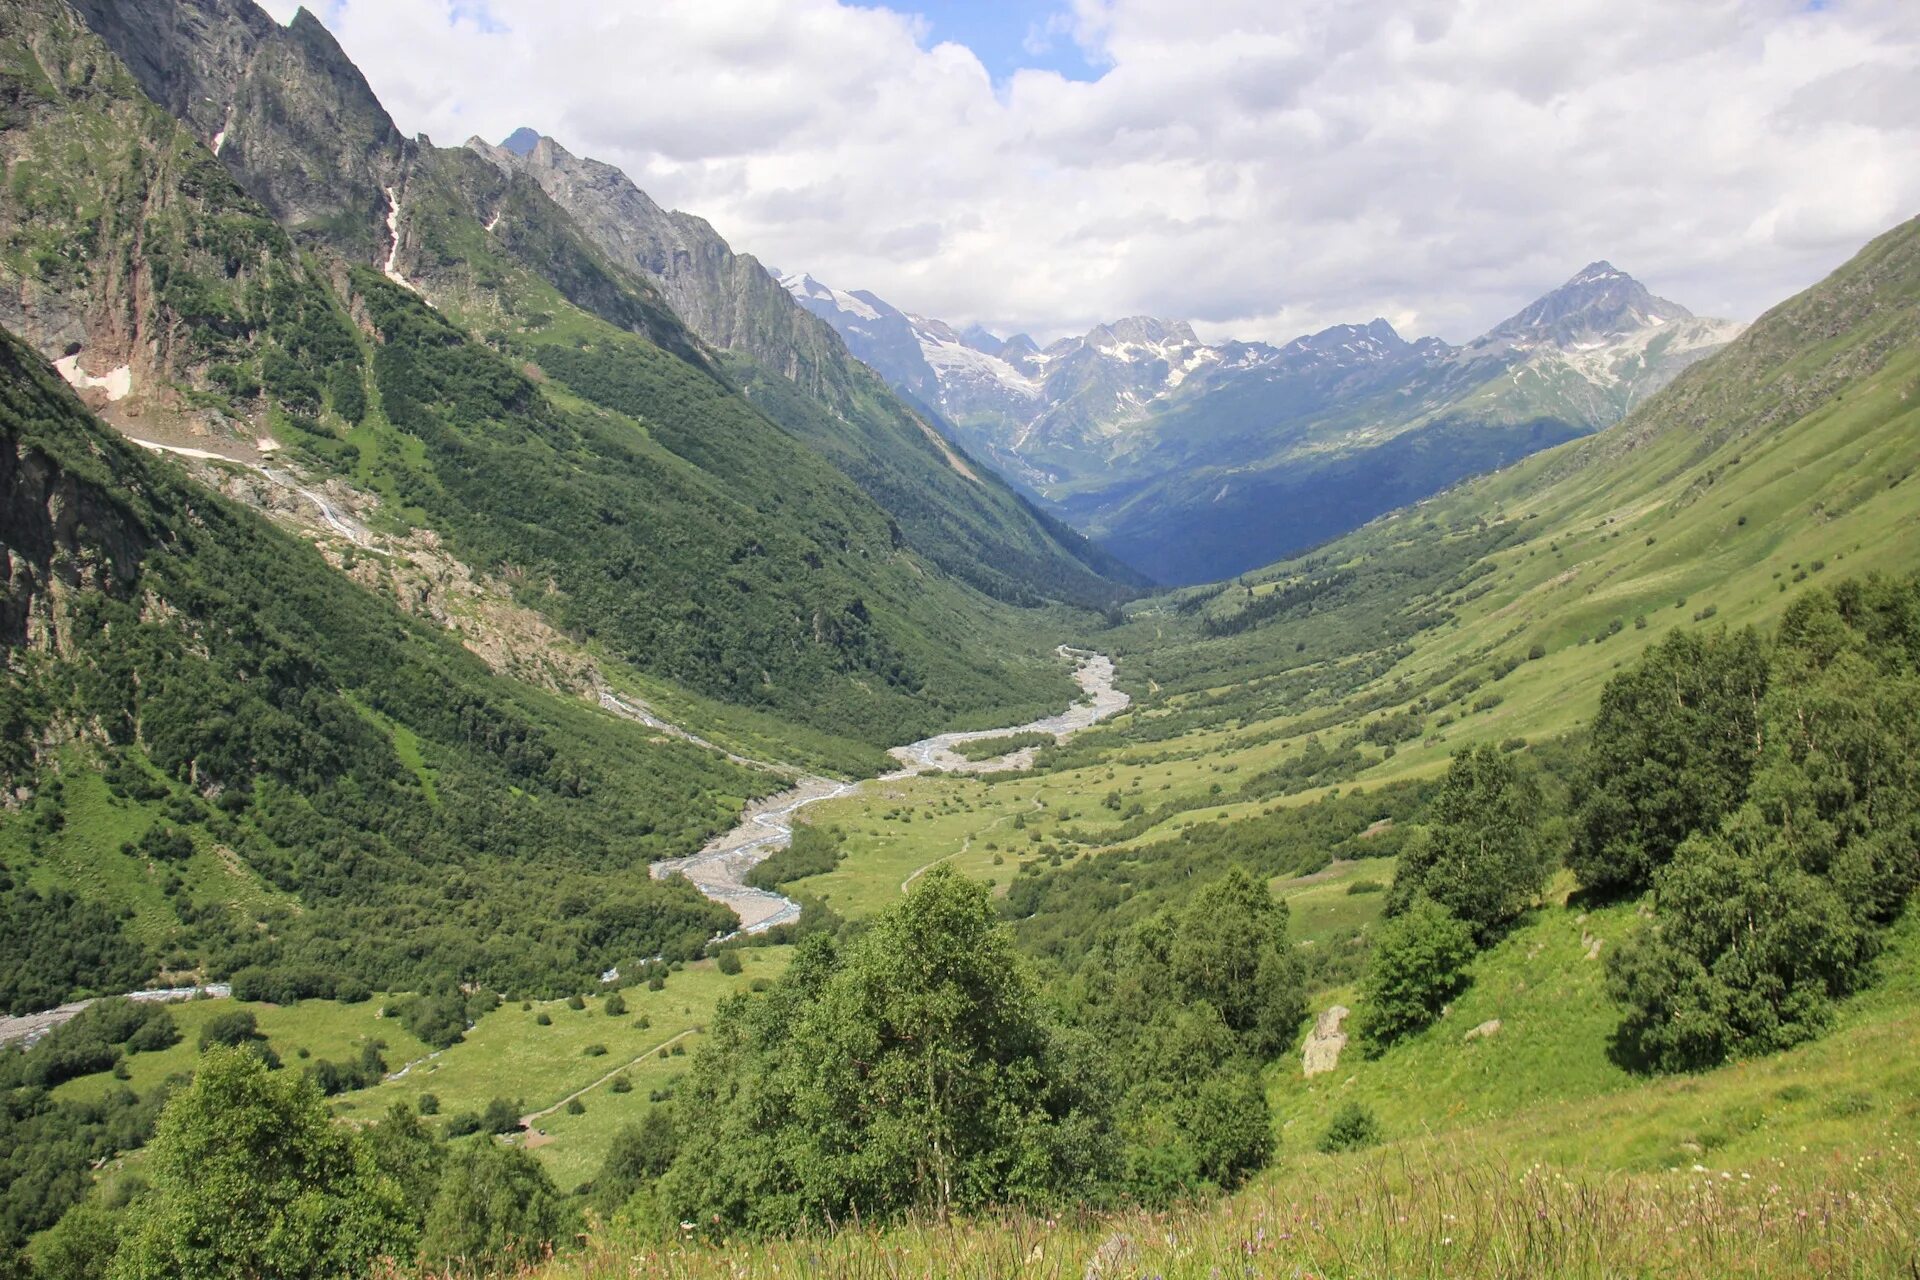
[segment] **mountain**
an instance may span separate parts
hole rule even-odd
[[[1202,343],[1186,323],[1131,317],[1039,349],[1024,334],[993,346],[989,335],[962,336],[944,322],[908,315],[867,294],[846,294],[803,275],[782,280],[801,303],[839,328],[853,348],[899,387],[936,408],[960,440],[1123,559],[1164,582],[1226,577],[1350,528],[1387,509],[1609,423],[1738,332],[1737,324],[1697,318],[1605,263],[1595,263],[1478,339],[1458,349],[1432,337],[1408,342],[1384,320],[1337,326],[1277,346],[1256,342]]]
[[[79,993],[149,986],[160,969],[230,972],[264,966],[296,977],[289,997],[417,987],[465,972],[489,985],[575,990],[621,960],[666,950],[689,956],[732,917],[690,889],[632,874],[633,864],[697,844],[728,821],[726,797],[760,794],[779,784],[716,755],[493,673],[442,629],[353,584],[310,547],[95,421],[53,370],[16,337],[0,331],[0,534],[8,566],[0,585],[0,764],[12,811],[0,832],[0,1011],[46,1008]]]
[[[910,544],[949,571],[993,595],[1028,603],[1048,596],[1104,605],[1141,580],[1071,530],[1041,515],[986,468],[977,468],[849,352],[839,333],[801,307],[751,255],[736,254],[704,218],[663,210],[616,167],[572,155],[556,141],[523,128],[499,148],[473,138],[466,147],[507,173],[533,180],[611,260],[655,285],[686,326],[718,351],[731,376],[777,422],[837,464],[900,524]]]
[[[786,379],[738,364],[685,325],[656,281],[614,258],[534,181],[469,150],[401,137],[351,62],[309,13],[282,28],[243,0],[190,0],[177,6],[13,0],[0,9],[0,58],[10,94],[0,133],[20,195],[0,208],[0,319],[60,366],[116,426],[145,442],[205,454],[204,479],[285,509],[320,491],[359,516],[381,554],[444,556],[452,572],[598,662],[609,679],[639,678],[776,719],[840,767],[864,767],[872,751],[993,705],[1052,710],[1070,686],[1054,661],[1013,638],[1030,624],[1005,602],[1106,601],[1125,591],[1088,566],[1100,558],[920,426],[873,378],[871,412],[839,416]],[[399,573],[368,575],[412,598]],[[360,550],[338,552],[364,574]]]

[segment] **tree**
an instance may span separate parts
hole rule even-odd
[[[451,1160],[426,1219],[421,1246],[422,1261],[429,1268],[487,1273],[504,1271],[538,1258],[544,1249],[565,1235],[570,1226],[562,1199],[541,1164],[521,1149],[481,1140],[465,1147]]]
[[[1357,1033],[1372,1053],[1378,1053],[1392,1043],[1427,1026],[1466,984],[1467,970],[1475,953],[1472,929],[1443,906],[1423,896],[1382,926],[1369,967],[1362,981],[1360,1008],[1355,1019]]]
[[[312,1084],[290,1074],[272,1074],[256,1055],[242,1048],[211,1047],[201,1058],[192,1085],[174,1095],[162,1115],[145,1164],[153,1190],[131,1208],[126,1232],[109,1272],[115,1280],[213,1280],[236,1276],[329,1277],[367,1274],[380,1257],[410,1254],[413,1237],[396,1185],[381,1177],[351,1133],[335,1125]]]
[[[1471,927],[1482,943],[1524,910],[1544,885],[1547,868],[1539,830],[1540,796],[1532,778],[1521,773],[1511,757],[1486,743],[1456,753],[1432,803],[1425,841],[1408,841],[1387,903],[1390,914],[1406,910],[1419,894],[1433,899]]]
[[[1568,861],[1584,886],[1610,892],[1643,890],[1689,834],[1713,828],[1743,800],[1761,745],[1760,707],[1768,684],[1768,648],[1751,628],[1735,634],[1679,631],[1649,649],[1636,666],[1607,682],[1575,794],[1575,832]]]
[[[1243,869],[1235,866],[1224,877],[1199,891],[1179,915],[1168,946],[1168,960],[1187,1000],[1204,1000],[1218,1010],[1226,1024],[1245,1039],[1248,1051],[1263,1058],[1285,1046],[1305,1012],[1303,970],[1288,940],[1289,909]]]
[[[1108,1101],[1084,1069],[1085,1046],[1053,1024],[985,889],[943,866],[920,878],[909,897],[843,950],[822,936],[807,939],[787,972],[763,998],[740,997],[725,1003],[677,1105],[702,1119],[703,1141],[683,1145],[659,1186],[664,1206],[680,1218],[752,1230],[784,1230],[842,1220],[888,1218],[916,1210],[943,1213],[997,1204],[1065,1202],[1087,1192],[1107,1170]]]
[[[1738,1055],[1775,1051],[1808,1038],[1828,1023],[1834,1000],[1857,989],[1867,976],[1883,927],[1904,909],[1920,879],[1920,581],[1866,580],[1803,596],[1782,617],[1761,717],[1764,746],[1743,804],[1713,831],[1696,833],[1655,876],[1657,916],[1609,960],[1609,989],[1624,1008],[1615,1053],[1630,1065],[1669,1070],[1695,1069]]]
[[[74,1207],[39,1241],[34,1251],[34,1280],[105,1280],[118,1247],[118,1225],[113,1214],[97,1203],[89,1202]]]
[[[671,1106],[663,1104],[649,1109],[639,1123],[627,1125],[616,1134],[605,1161],[593,1180],[591,1202],[602,1216],[609,1217],[630,1199],[636,1191],[658,1179],[671,1165],[679,1149],[679,1135]]]
[[[397,1187],[416,1229],[422,1224],[427,1207],[432,1202],[448,1157],[447,1143],[417,1117],[403,1101],[391,1103],[383,1119],[364,1129],[362,1137],[368,1157],[377,1173]]]

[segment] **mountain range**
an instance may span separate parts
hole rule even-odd
[[[868,291],[842,292],[803,273],[781,279],[800,304],[835,326],[855,353],[946,423],[954,438],[1120,557],[1161,582],[1182,583],[1227,577],[1356,527],[1375,515],[1555,443],[1602,428],[1740,332],[1739,324],[1697,317],[1601,260],[1481,336],[1458,348],[1431,336],[1408,342],[1385,319],[1336,326],[1284,343],[1200,341],[1188,323],[1132,316],[1041,347],[1023,333],[1007,339],[901,311]]]

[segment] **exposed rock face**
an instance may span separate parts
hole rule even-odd
[[[321,22],[304,8],[283,28],[250,0],[75,0],[75,8],[129,67],[142,89],[213,149],[244,189],[286,225],[342,246],[366,250],[386,213],[386,188],[402,185],[409,147],[363,77]]]
[[[1303,1049],[1303,1076],[1310,1077],[1335,1070],[1348,1038],[1342,1026],[1350,1011],[1345,1006],[1335,1005],[1319,1015]]]
[[[497,148],[475,137],[466,146],[506,170],[532,178],[617,264],[637,271],[657,284],[676,313],[701,337],[718,347],[738,351],[817,396],[830,395],[836,383],[845,381],[846,348],[831,328],[801,310],[755,257],[735,253],[706,220],[681,212],[664,210],[615,166],[572,155],[551,138],[522,129]]]

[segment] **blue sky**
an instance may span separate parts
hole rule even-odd
[[[897,0],[893,3],[863,6],[914,14],[926,20],[926,46],[948,41],[963,44],[973,51],[998,85],[1022,68],[1052,70],[1071,80],[1097,80],[1104,68],[1090,61],[1073,39],[1070,8],[1057,0]]]

